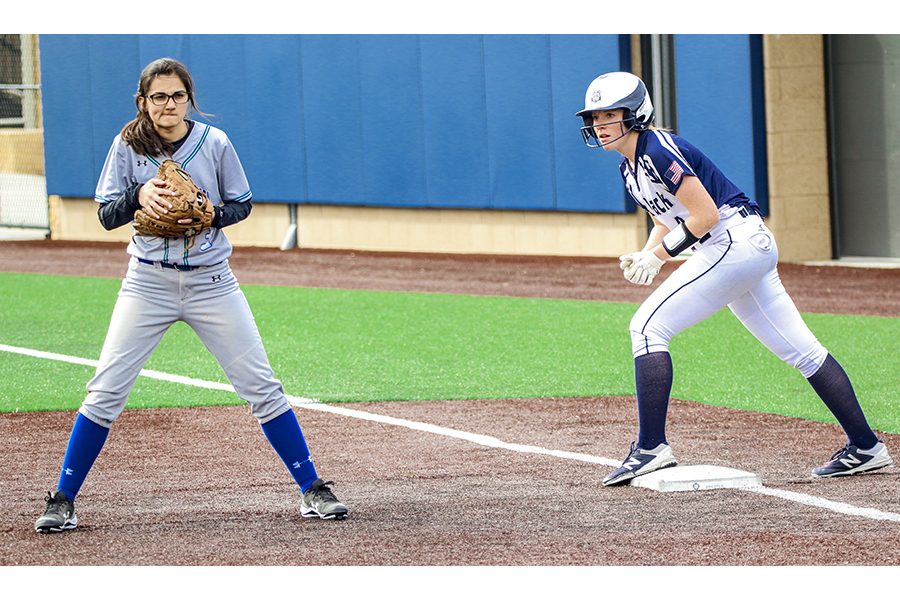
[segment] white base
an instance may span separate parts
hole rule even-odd
[[[706,465],[690,465],[661,469],[635,478],[630,481],[632,486],[642,487],[662,492],[689,491],[697,491],[730,488],[747,488],[758,487],[762,485],[760,477],[754,473],[725,467]]]

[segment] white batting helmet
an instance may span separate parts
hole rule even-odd
[[[582,135],[587,145],[593,147],[599,146],[594,133],[591,113],[599,110],[624,109],[622,122],[628,124],[630,130],[642,131],[649,128],[654,118],[654,109],[645,85],[639,77],[627,72],[612,72],[601,75],[592,81],[585,94],[585,108],[575,114],[583,119]]]

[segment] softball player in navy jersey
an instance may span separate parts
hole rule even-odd
[[[212,227],[193,239],[133,235],[127,251],[131,258],[111,319],[95,375],[87,385],[87,395],[75,419],[55,493],[48,496],[46,510],[36,523],[36,531],[47,534],[77,527],[74,499],[107,438],[110,426],[123,410],[129,393],[141,369],[170,326],[178,320],[189,324],[216,358],[239,396],[247,401],[263,432],[301,489],[301,515],[338,520],[347,516],[347,507],[336,499],[327,482],[318,477],[299,423],[271,369],[252,312],[227,262],[232,248],[222,229],[247,217],[251,208],[251,190],[236,152],[224,131],[186,118],[189,106],[197,110],[192,79],[186,68],[176,60],[165,58],[150,63],[141,73],[136,99],[138,114],[113,140],[96,189],[100,221],[108,231],[131,222],[137,209],[153,213],[166,212],[172,192],[155,175],[159,164],[167,157],[176,161],[207,194],[216,207]]]
[[[603,479],[603,486],[624,484],[637,476],[678,464],[665,436],[666,413],[674,374],[668,344],[675,335],[727,306],[740,321],[767,348],[801,372],[844,429],[850,440],[826,463],[812,472],[814,477],[831,477],[871,471],[893,464],[886,447],[869,426],[846,373],[810,331],[782,285],[777,270],[777,247],[773,236],[760,217],[757,204],[733,184],[701,151],[679,136],[652,128],[653,107],[643,81],[630,73],[616,72],[598,76],[587,89],[584,109],[576,114],[583,118],[582,137],[589,147],[618,151],[624,158],[619,168],[626,188],[635,202],[649,213],[654,224],[644,249],[620,257],[620,265],[628,282],[649,286],[664,264],[690,248],[693,254],[642,303],[630,323],[634,361],[639,424],[638,435],[622,465]]]

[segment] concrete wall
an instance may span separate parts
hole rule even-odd
[[[27,174],[44,176],[43,130],[39,129],[0,129],[0,172]]]
[[[373,208],[302,205],[298,207],[298,244],[301,248],[350,249],[374,251],[581,256],[615,256],[643,245],[646,239],[644,220],[635,215],[477,211],[462,210]],[[132,227],[125,226],[110,232],[101,227],[97,218],[97,205],[94,201],[50,196],[52,238],[63,240],[126,241],[132,236]],[[290,224],[289,209],[285,204],[256,203],[248,219],[225,230],[229,239],[236,246],[280,247]]]
[[[781,261],[794,262],[832,258],[831,247],[825,77],[823,39],[821,35],[765,35],[764,42],[767,147],[769,170],[770,216],[766,222],[776,235]]]
[[[112,231],[105,230],[100,224],[97,216],[98,204],[93,200],[65,198],[52,194],[49,199],[51,238],[59,240],[94,241],[112,241],[127,242],[134,232],[130,225],[123,226]],[[289,224],[289,208],[282,204],[256,204],[253,208],[250,218],[227,229],[228,239],[235,245],[266,247],[280,247]]]
[[[627,248],[633,249],[643,245],[647,237],[643,219],[632,215],[476,211],[331,207],[319,206],[300,206],[298,213],[298,238],[300,247],[331,248],[354,248],[364,250],[393,250],[419,252],[588,256],[618,256]]]

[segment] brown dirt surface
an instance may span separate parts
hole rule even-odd
[[[640,303],[647,295],[647,288],[627,284],[623,279],[616,259],[602,258],[389,253],[297,249],[289,251],[246,247],[236,249],[230,260],[233,270],[241,283],[296,286],[557,298]],[[801,311],[900,317],[900,269],[879,269],[781,264],[779,269],[784,285]],[[0,271],[64,274],[82,276],[123,277],[128,266],[124,243],[106,243],[46,241],[0,242]],[[660,283],[672,270],[667,267],[659,277]]]
[[[813,480],[808,473],[844,442],[837,426],[672,400],[668,436],[681,463],[728,466],[758,473],[770,494],[741,490],[662,493],[632,486],[604,488],[598,482],[624,455],[637,427],[634,397],[591,397],[348,404],[344,408],[496,438],[504,442],[599,457],[599,462],[491,447],[437,433],[302,407],[296,409],[321,475],[336,482],[334,490],[350,507],[351,517],[341,523],[301,519],[298,492],[246,407],[125,410],[78,497],[79,528],[63,534],[40,536],[32,527],[43,506],[41,496],[55,483],[74,415],[68,411],[0,415],[0,498],[7,514],[0,528],[1,565],[897,565],[900,561],[900,472],[896,467],[843,480]],[[231,262],[241,283],[523,296],[640,302],[648,291],[625,284],[613,259],[465,256],[237,248]],[[801,311],[900,316],[900,270],[780,265],[783,280]],[[123,245],[41,241],[0,243],[0,271],[122,277],[126,262]],[[869,512],[847,515],[834,509],[845,504]],[[884,435],[896,455],[900,436]]]

